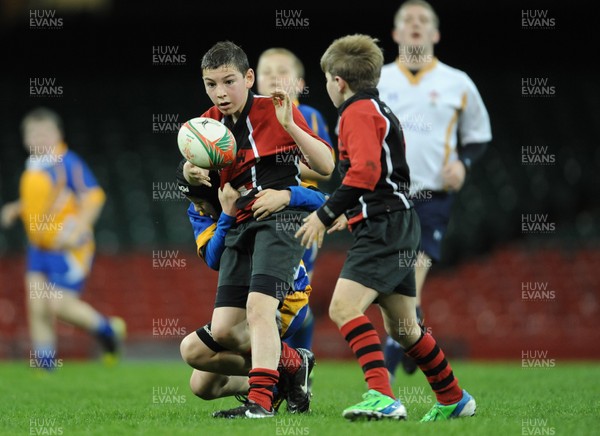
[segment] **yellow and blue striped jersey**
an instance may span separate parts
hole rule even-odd
[[[105,194],[90,169],[78,154],[72,151],[63,142],[53,155],[33,155],[28,158],[25,169],[20,180],[20,189],[21,217],[29,243],[41,249],[50,250],[59,249],[61,241],[75,224],[75,218],[81,210],[80,197],[85,194],[87,200],[99,205],[105,202]]]

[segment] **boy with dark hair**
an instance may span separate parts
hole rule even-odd
[[[238,148],[236,162],[220,171],[221,187],[228,183],[241,194],[236,204],[238,209],[235,223],[225,237],[225,248],[221,258],[219,279],[212,324],[213,339],[226,346],[232,327],[247,319],[252,351],[252,369],[249,373],[250,386],[247,403],[235,409],[218,412],[214,416],[232,418],[261,418],[274,416],[272,405],[274,388],[280,375],[277,369],[281,351],[281,343],[276,324],[276,312],[285,294],[293,288],[293,280],[304,251],[293,238],[300,220],[308,214],[304,210],[287,207],[260,220],[254,219],[252,207],[259,192],[268,189],[286,189],[290,186],[299,185],[299,164],[301,160],[322,175],[330,174],[334,166],[330,145],[314,134],[285,91],[274,92],[270,97],[257,96],[250,91],[254,83],[254,73],[243,50],[232,42],[224,41],[215,44],[203,57],[201,65],[205,89],[214,106],[201,115],[222,121],[234,134]],[[296,360],[295,382],[305,394],[302,410],[309,401],[307,389],[308,377],[315,358],[310,352],[303,352]]]
[[[208,400],[234,395],[245,400],[248,392],[248,372],[250,368],[250,341],[246,321],[232,329],[236,332],[239,352],[234,352],[218,343],[212,336],[211,322],[186,336],[181,343],[180,349],[183,360],[194,368],[190,380],[190,386],[194,394],[203,399]],[[240,194],[228,184],[219,190],[220,180],[217,172],[194,168],[206,177],[201,185],[191,185],[184,176],[184,167],[192,166],[183,159],[178,166],[176,176],[179,190],[191,201],[187,211],[194,234],[198,254],[210,268],[218,270],[221,256],[225,247],[225,234],[234,223],[237,210],[235,203]],[[277,313],[277,323],[282,340],[292,337],[302,324],[306,315],[311,288],[305,267],[301,261],[294,278],[293,292],[288,293]],[[265,216],[289,204],[314,210],[326,200],[322,193],[302,187],[290,187],[289,190],[275,191],[269,189],[261,192],[271,199],[266,202],[260,202],[256,213]],[[288,411],[298,412],[299,403],[305,398],[304,393],[298,395],[288,384],[289,379],[295,375],[286,372],[285,360],[298,351],[282,343],[282,361],[278,369],[281,373],[273,403],[274,410],[278,410],[283,400],[288,401]]]

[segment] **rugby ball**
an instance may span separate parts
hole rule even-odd
[[[233,163],[237,152],[237,147],[234,135],[224,124],[217,120],[205,117],[198,117],[189,120],[180,127],[177,138],[178,146],[181,153],[186,160],[195,165],[202,168],[212,170],[219,170]]]

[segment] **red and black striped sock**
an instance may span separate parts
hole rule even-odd
[[[253,368],[249,373],[249,390],[248,399],[260,405],[269,412],[272,408],[273,392],[274,387],[277,383],[279,378],[279,371],[265,368]]]
[[[421,337],[412,347],[404,352],[414,359],[421,370],[425,375],[432,389],[435,393],[438,402],[445,405],[457,403],[462,397],[462,390],[458,384],[458,379],[454,377],[452,369],[445,357],[444,353],[438,346],[435,340],[429,333],[425,333]]]
[[[300,355],[297,350],[291,347],[286,343],[282,341],[280,346],[282,346],[281,351],[280,359],[278,367],[279,371],[284,371],[289,374],[295,374],[299,370],[302,363],[302,359]]]
[[[395,398],[392,391],[389,379],[389,375],[384,363],[384,357],[379,336],[367,316],[363,315],[348,322],[339,329],[349,344],[357,359],[362,368],[368,387],[390,397]]]

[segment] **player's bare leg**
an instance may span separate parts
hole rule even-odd
[[[56,342],[55,319],[49,299],[54,295],[43,295],[43,292],[33,292],[37,290],[49,289],[45,275],[40,273],[31,272],[26,274],[25,283],[29,331],[33,349],[30,355],[30,366],[33,361],[33,366],[50,370],[55,368],[57,363],[56,354]]]
[[[422,299],[422,290],[428,273],[430,269],[432,263],[432,259],[428,255],[421,251],[420,251],[417,257],[417,263],[415,266],[415,274],[416,296],[416,302],[415,300],[416,307],[420,307]]]
[[[242,353],[247,352],[250,348],[250,335],[248,331],[248,326],[246,316],[246,309],[233,307],[220,307],[214,309],[211,322],[212,337],[216,342],[229,350]]]
[[[246,312],[252,352],[252,369],[248,372],[249,384],[248,400],[244,405],[237,408],[214,412],[213,417],[230,418],[262,418],[273,417],[275,413],[273,406],[274,389],[279,379],[279,373],[277,369],[281,352],[281,342],[276,321],[276,313],[279,302],[276,298],[259,292],[250,292],[247,299]]]
[[[246,317],[246,311],[230,307],[215,309],[212,322],[184,338],[180,346],[180,351],[183,359],[191,366],[196,369],[226,375],[247,375],[252,368],[250,360],[250,341],[249,326]],[[287,399],[288,411],[302,413],[308,411],[310,400],[306,401],[306,393],[301,393],[305,395],[291,395],[294,391],[291,386],[296,387],[295,379],[302,375],[301,370],[308,367],[307,374],[310,374],[310,370],[314,364],[314,359],[302,367],[303,360],[310,360],[310,356],[305,357],[301,352],[307,350],[294,350],[280,340],[278,329],[277,336],[281,349],[278,372],[290,378],[280,378],[280,382],[274,390],[273,407],[277,411],[284,399]],[[228,410],[214,416],[231,417]],[[225,341],[235,352],[222,345]],[[225,324],[234,322],[239,322],[232,327]],[[218,330],[213,326],[216,321]]]
[[[393,380],[397,365],[401,362],[405,373],[410,374],[415,373],[418,367],[415,361],[404,353],[404,347],[395,340],[392,336],[388,336],[385,346],[384,351],[386,366],[390,374],[391,379]],[[420,251],[417,257],[415,268],[415,282],[416,288],[415,309],[418,323],[422,326],[424,321],[423,314],[421,308],[421,300],[424,284],[432,263],[432,259],[424,252]]]
[[[216,352],[208,347],[198,336],[197,332],[192,332],[183,339],[180,345],[181,356],[186,363],[197,370],[205,372],[227,375],[235,375],[246,376],[251,368],[250,355],[229,351],[224,351]],[[249,348],[245,351],[249,353]]]
[[[194,369],[190,378],[190,387],[193,393],[200,398],[206,400],[212,400],[229,396],[240,395],[246,395],[249,389],[248,376],[228,376]]]
[[[261,350],[261,353],[253,353],[252,360],[253,367],[261,367],[265,368],[276,369],[279,360],[280,352],[280,339],[276,322],[276,312],[279,301],[275,298],[259,292],[251,292],[248,297],[247,308],[248,327],[250,331],[251,345],[253,350]]]
[[[257,384],[263,386],[275,385],[280,377],[277,368],[279,363],[281,351],[281,343],[276,322],[276,313],[279,301],[275,298],[259,292],[250,292],[247,301],[247,314],[250,333],[252,353],[252,369],[249,374],[250,378],[250,385]],[[271,410],[273,395],[273,391],[266,388],[250,388],[249,399],[259,404],[266,410]]]
[[[103,359],[105,363],[111,365],[116,363],[126,332],[125,322],[120,317],[106,317],[89,304],[81,299],[78,293],[66,288],[55,286],[58,296],[51,300],[51,308],[57,319],[85,330],[96,337],[104,350],[104,354]]]
[[[348,322],[360,316],[362,316],[371,303],[377,298],[378,294],[375,290],[366,287],[361,284],[351,280],[340,278],[337,282],[329,308],[329,315],[332,321],[340,328]]]
[[[102,320],[103,316],[87,302],[81,300],[76,293],[64,288],[55,287],[58,293],[57,298],[52,299],[51,305],[53,311],[58,319],[65,322],[88,331],[93,332],[97,330]]]
[[[48,288],[45,275],[38,273],[27,273],[26,278],[26,289],[28,293],[26,297],[28,312],[28,319],[31,339],[34,344],[45,344],[54,346],[56,342],[56,334],[54,328],[55,321],[53,312],[51,309],[50,295],[36,295],[36,293],[28,292],[31,290]]]
[[[398,294],[392,294],[388,295],[381,295],[378,301],[379,303],[383,318],[386,332],[405,349],[409,348],[418,341],[421,336],[421,330],[417,320],[415,308],[415,297],[410,297]]]

